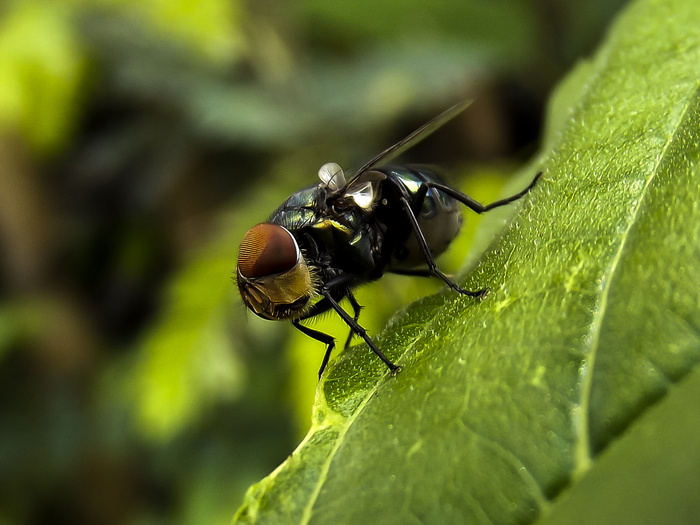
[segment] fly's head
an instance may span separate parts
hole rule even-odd
[[[243,301],[247,307],[260,317],[272,320],[293,320],[302,316],[310,306],[310,302],[315,294],[314,274],[308,265],[295,239],[289,231],[283,227],[272,223],[261,223],[250,229],[243,238],[239,250],[237,269],[237,282]]]

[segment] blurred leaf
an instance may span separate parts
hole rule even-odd
[[[506,0],[498,2],[486,2],[451,0],[429,3],[418,0],[407,0],[400,3],[363,0],[350,3],[331,0],[305,0],[302,5],[308,19],[310,33],[320,39],[332,38],[334,43],[339,41],[353,44],[382,41],[422,42],[431,39],[431,35],[439,35],[442,41],[461,42],[472,48],[490,52],[493,59],[509,62],[518,61],[531,54],[534,43],[535,20],[534,11],[525,3],[515,0]]]
[[[240,1],[236,0],[112,0],[83,0],[84,6],[99,5],[106,5],[121,9],[125,13],[132,16],[137,20],[145,19],[149,29],[154,30],[162,36],[180,41],[189,48],[210,59],[221,62],[226,62],[238,57],[243,50],[244,40],[242,28],[243,20],[243,9]]]
[[[671,388],[668,395],[635,422],[627,433],[611,445],[583,478],[564,494],[550,515],[539,521],[542,525],[612,523],[619,525],[659,524],[682,525],[695,522],[700,514],[700,500],[697,496],[700,476],[700,444],[697,438],[700,433],[700,412],[697,408],[697,401],[700,397],[700,370],[695,367],[688,377]]]
[[[133,372],[142,431],[157,439],[166,439],[199,420],[205,410],[223,399],[230,399],[240,394],[244,384],[242,367],[226,336],[223,312],[195,300],[199,297],[206,297],[204,291],[194,289],[175,294],[174,303],[179,309],[170,311],[166,322],[157,327],[146,341],[141,359]]]
[[[5,355],[25,334],[27,330],[26,308],[21,305],[4,303],[0,305],[0,363]]]
[[[171,108],[186,119],[189,130],[208,143],[231,143],[269,148],[297,148],[332,140],[342,144],[349,158],[366,153],[367,146],[399,115],[406,115],[407,108],[438,112],[447,104],[461,99],[490,66],[491,54],[478,47],[460,46],[436,37],[418,42],[385,43],[366,50],[353,59],[333,59],[313,53],[293,68],[280,87],[279,82],[266,82],[264,78],[251,78],[243,66],[229,70],[202,63],[198,56],[177,48],[142,29],[126,31],[120,19],[94,16],[86,24],[87,40],[93,43],[108,63],[112,88],[127,97]],[[358,142],[357,137],[366,137],[366,142]]]
[[[257,221],[261,221],[281,202],[280,195],[294,187],[295,177],[288,177],[295,168],[285,165],[277,183],[266,181],[249,190],[245,202],[237,203],[230,215],[221,221],[220,231],[172,280],[167,295],[167,308],[144,340],[137,366],[124,380],[134,388],[136,410],[144,433],[158,439],[167,439],[197,422],[204,413],[222,400],[238,397],[248,385],[247,374],[241,356],[245,333],[250,330],[233,281],[238,243],[248,228]],[[274,333],[277,325],[265,323],[267,335]]]
[[[692,0],[647,0],[635,2],[616,23],[608,39],[591,64],[583,89],[573,85],[578,97],[560,92],[558,100],[572,100],[569,118],[559,118],[541,157],[547,175],[520,207],[520,211],[462,284],[468,288],[491,287],[491,293],[482,303],[447,292],[415,303],[392,321],[377,343],[405,368],[398,377],[390,377],[381,362],[364,346],[354,347],[334,363],[319,386],[313,427],[301,445],[273,474],[251,488],[235,519],[244,522],[327,523],[400,523],[531,522],[555,508],[565,487],[581,484],[612,441],[626,434],[633,422],[657,404],[700,362],[700,210],[697,203],[700,172],[700,92],[697,81],[700,75],[700,4]],[[697,461],[698,437],[685,432],[686,448],[674,448],[667,462]],[[692,397],[680,401],[679,414],[695,402],[694,388],[679,387]],[[698,476],[684,476],[693,485],[690,498],[700,490]],[[661,495],[674,493],[672,477],[669,482]],[[644,454],[643,442],[630,449]]]
[[[293,98],[281,98],[275,85],[267,89],[258,84],[238,83],[232,85],[213,82],[188,91],[187,105],[199,130],[209,136],[234,138],[241,143],[298,147],[335,137],[347,141],[343,148],[351,149],[358,136],[373,137],[409,107],[424,110],[432,105],[439,111],[447,100],[458,100],[476,79],[486,58],[482,54],[430,41],[421,45],[389,45],[370,50],[353,62],[311,57],[308,68],[295,71],[294,78],[288,79]],[[366,154],[366,150],[351,153]]]
[[[57,2],[28,1],[12,3],[0,25],[0,126],[18,127],[27,140],[36,148],[42,151],[52,151],[67,141],[78,117],[78,96],[84,80],[86,61],[73,33],[69,9]]]
[[[210,246],[193,262],[186,266],[173,282],[169,291],[168,308],[161,322],[154,327],[146,339],[136,368],[130,373],[128,381],[134,385],[138,412],[142,431],[158,439],[166,439],[199,419],[203,410],[219,400],[238,396],[244,384],[244,371],[227,333],[227,325],[224,308],[231,295],[230,279],[232,263],[231,246],[222,243]]]

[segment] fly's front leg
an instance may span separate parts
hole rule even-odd
[[[326,349],[321,366],[318,373],[320,379],[329,361],[332,352],[335,346],[335,338],[328,334],[308,327],[301,324],[301,321],[312,318],[329,310],[333,307],[327,299],[323,298],[312,306],[310,310],[306,312],[306,314],[299,318],[292,321],[293,326],[306,335],[320,342],[326,344]],[[359,317],[359,312],[356,313]]]
[[[320,380],[325,369],[329,361],[332,352],[335,346],[335,339],[328,334],[312,329],[301,324],[299,319],[292,321],[293,326],[306,335],[318,341],[323,343],[327,346],[320,369],[318,373],[319,379]]]
[[[440,278],[451,288],[459,293],[473,297],[483,298],[488,292],[486,288],[474,291],[467,290],[462,288],[453,281],[437,267],[437,264],[427,244],[427,242],[423,234],[416,217],[411,207],[410,203],[406,197],[400,198],[407,216],[411,224],[412,230],[418,243],[427,265],[430,274]]]

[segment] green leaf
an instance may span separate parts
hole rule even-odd
[[[187,46],[188,49],[197,51],[201,58],[224,62],[241,53],[244,46],[242,24],[243,16],[241,3],[237,0],[212,0],[204,2],[196,0],[107,0],[103,2],[111,7],[110,15],[122,13],[145,23],[149,29],[160,33],[160,38],[175,39]]]
[[[647,0],[634,3],[618,20],[600,51],[555,96],[546,143],[538,162],[546,174],[536,189],[520,203],[512,221],[471,270],[462,285],[472,289],[488,286],[492,293],[481,302],[448,291],[416,302],[396,317],[376,342],[405,369],[393,378],[364,344],[345,352],[329,369],[317,393],[312,429],[297,450],[270,476],[251,488],[235,520],[246,523],[521,523],[552,515],[562,523],[576,522],[576,513],[557,513],[564,492],[574,496],[596,475],[607,479],[634,460],[634,453],[613,461],[614,442],[634,441],[635,423],[666,403],[669,390],[675,390],[676,415],[695,407],[697,396],[681,381],[690,374],[696,377],[700,351],[700,109],[700,4],[694,0]],[[698,433],[684,432],[686,448],[674,448],[658,460],[681,465],[687,456],[697,465]],[[686,494],[698,494],[700,482],[696,472],[684,480],[694,484]],[[643,439],[630,449],[643,457],[651,448]],[[607,495],[606,504],[615,506],[616,496]]]
[[[491,51],[493,61],[504,62],[521,59],[533,50],[536,40],[533,36],[537,30],[537,22],[532,8],[516,0],[503,0],[499,2],[465,2],[458,0],[447,0],[437,3],[427,3],[420,0],[404,0],[399,4],[392,2],[374,2],[370,0],[358,0],[351,3],[334,0],[305,0],[300,4],[312,34],[317,33],[319,38],[331,38],[355,46],[360,42],[390,41],[399,38],[407,43],[429,41],[432,35],[438,35],[440,40],[459,46],[460,42],[469,44],[473,47]]]
[[[140,430],[149,438],[165,441],[193,424],[217,401],[224,399],[234,399],[240,396],[245,381],[245,377],[235,340],[226,337],[226,325],[223,307],[228,304],[230,284],[222,279],[218,286],[212,287],[210,276],[230,274],[231,262],[230,247],[221,242],[206,247],[173,281],[169,290],[169,307],[144,340],[138,358],[123,376],[124,390],[131,393],[127,398],[132,400]]]
[[[70,24],[70,10],[59,3],[35,2],[14,2],[2,11],[4,16],[0,23],[0,127],[17,128],[33,147],[45,153],[57,150],[69,137],[77,117],[77,101],[84,83],[86,60]]]
[[[540,525],[552,525],[576,523],[652,524],[681,525],[695,522],[700,514],[700,500],[697,496],[700,470],[700,448],[696,436],[700,435],[700,414],[694,401],[700,398],[700,371],[696,368],[688,377],[670,390],[669,395],[641,417],[619,441],[613,443],[588,474],[563,497],[550,516],[543,520]]]

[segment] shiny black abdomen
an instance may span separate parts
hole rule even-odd
[[[431,170],[421,166],[409,166],[393,167],[389,166],[377,170],[388,176],[382,183],[381,196],[375,209],[375,214],[378,221],[385,229],[382,251],[386,264],[386,271],[406,272],[426,268],[426,262],[400,199],[404,195],[409,201],[419,226],[433,257],[437,257],[444,252],[457,235],[461,226],[462,220],[459,204],[455,199],[433,188],[426,187],[426,183],[444,184],[442,180]]]

